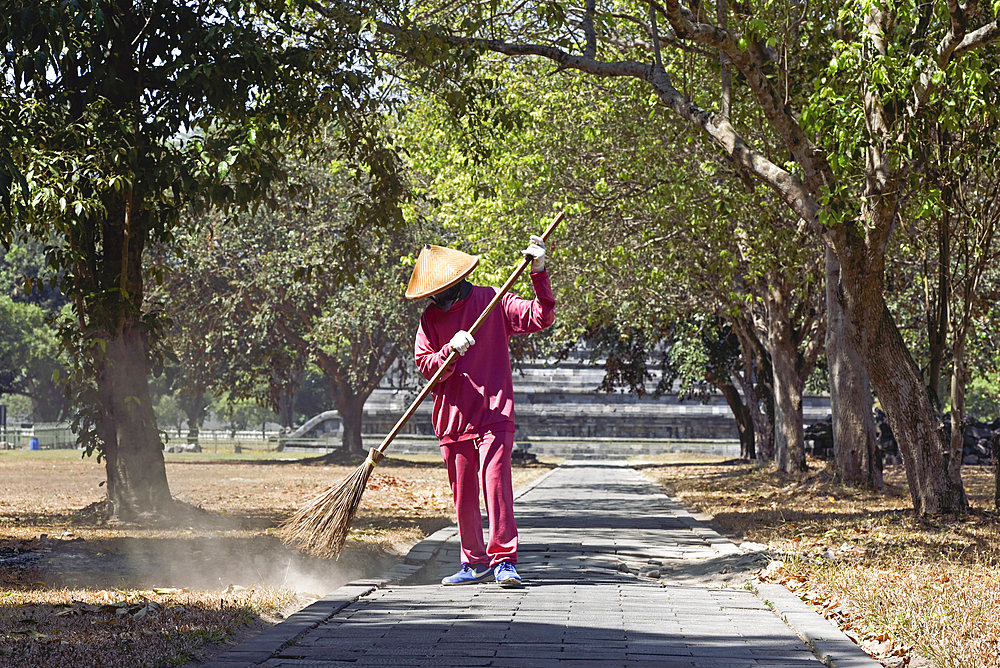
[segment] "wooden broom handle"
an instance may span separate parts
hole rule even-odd
[[[437,383],[443,373],[455,360],[460,354],[453,349],[442,365],[429,380],[420,393],[386,436],[378,447],[372,449],[371,456],[373,464],[377,464],[384,456],[384,451]],[[468,331],[471,335],[476,331],[531,262],[525,256],[516,269],[493,298]],[[547,239],[564,217],[564,211],[560,211],[542,234],[543,241]]]

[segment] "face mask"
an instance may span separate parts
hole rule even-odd
[[[433,296],[431,298],[435,305],[444,312],[448,311],[460,297],[462,289],[462,283],[460,283],[443,292]]]

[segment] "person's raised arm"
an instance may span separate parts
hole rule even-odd
[[[532,235],[528,246],[522,253],[531,263],[531,279],[536,299],[526,300],[508,293],[503,299],[503,308],[512,334],[530,333],[542,330],[552,325],[554,321],[554,310],[555,302],[548,274],[545,270],[545,250],[544,241],[540,236]]]

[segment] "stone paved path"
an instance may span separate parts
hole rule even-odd
[[[211,668],[262,666],[268,668],[332,668],[340,666],[487,666],[511,668],[548,667],[739,668],[764,665],[773,668],[815,668],[821,666],[877,668],[877,664],[832,626],[780,587],[762,585],[757,592],[705,582],[696,575],[745,562],[738,548],[664,494],[638,472],[620,462],[571,462],[542,477],[519,495],[515,508],[520,532],[519,571],[526,583],[522,589],[503,589],[494,583],[455,587],[440,587],[440,578],[457,570],[459,552],[454,528],[442,530],[419,545],[380,582],[353,582],[256,638],[215,659]]]

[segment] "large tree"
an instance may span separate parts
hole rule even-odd
[[[995,8],[939,2],[782,4],[771,1],[684,5],[678,0],[610,5],[587,0],[577,5],[497,3],[490,5],[431,4],[412,7],[377,26],[397,52],[426,57],[435,48],[472,57],[485,49],[510,56],[546,58],[560,70],[575,70],[597,78],[627,78],[644,84],[663,105],[704,135],[746,174],[770,188],[784,204],[791,219],[820,236],[836,253],[838,281],[834,291],[850,328],[835,333],[838,350],[857,348],[899,443],[914,507],[921,515],[964,510],[968,506],[960,476],[948,467],[943,426],[884,297],[885,262],[900,203],[912,167],[909,157],[921,139],[911,131],[941,103],[955,110],[972,108],[981,114],[975,91],[995,72],[996,52],[992,45],[1000,36]],[[686,74],[695,58],[720,62],[720,83],[717,95],[705,96]],[[767,120],[766,134],[740,123],[739,107],[753,107]],[[848,370],[853,355],[842,356]]]
[[[901,205],[902,236],[914,251],[892,263],[888,273],[894,284],[889,302],[908,329],[932,398],[950,411],[951,440],[949,466],[956,469],[962,465],[962,442],[965,423],[965,394],[970,379],[990,373],[989,369],[969,361],[984,361],[995,355],[995,348],[985,342],[975,330],[993,328],[996,322],[992,320],[998,285],[997,259],[1000,255],[996,237],[1000,218],[1000,151],[996,148],[1000,131],[1000,80],[985,84],[978,93],[991,108],[956,126],[946,114],[928,121],[924,134],[927,138],[919,154],[919,161],[929,166],[922,175],[928,186],[923,196],[909,199]],[[942,390],[942,377],[950,370],[950,387]]]
[[[692,337],[679,335],[693,319],[726,319],[744,347],[747,364],[735,369],[703,369],[703,376],[727,396],[745,439],[754,438],[757,454],[791,472],[805,468],[801,391],[823,345],[824,299],[815,240],[772,221],[781,214],[770,192],[730,184],[731,165],[708,148],[692,143],[688,128],[650,103],[648,93],[630,81],[596,82],[575,74],[552,83],[526,63],[518,73],[499,65],[490,70],[519,121],[518,127],[493,140],[489,156],[469,159],[462,125],[450,123],[448,112],[428,101],[410,113],[414,144],[408,155],[454,234],[470,241],[477,252],[493,255],[497,246],[506,246],[539,210],[558,201],[575,213],[552,240],[558,259],[552,266],[556,283],[564,285],[559,294],[560,315],[551,340],[570,346],[585,338],[606,368],[605,389],[623,388],[642,394],[651,378],[647,358],[659,351],[681,350]],[[662,372],[673,378],[677,365],[668,352]],[[755,380],[773,378],[774,400]],[[768,371],[751,370],[763,360]],[[766,233],[769,244],[753,243]],[[451,129],[425,133],[427,127]]]
[[[374,108],[356,93],[377,89],[378,68],[365,66],[364,41],[355,30],[340,30],[336,22],[325,20],[322,35],[294,30],[300,15],[283,2],[222,0],[135,2],[131,0],[1,0],[0,15],[4,92],[0,103],[0,240],[8,246],[17,231],[55,244],[49,256],[62,273],[61,289],[74,305],[75,316],[64,324],[79,364],[74,380],[83,405],[77,424],[83,444],[106,459],[110,511],[124,519],[166,514],[172,506],[147,380],[161,326],[156,308],[143,299],[151,276],[145,253],[151,245],[169,242],[184,210],[211,202],[221,206],[249,206],[280,173],[278,141],[313,131],[317,117],[337,116],[351,155],[370,153],[363,117]],[[370,8],[359,2],[351,7],[355,15],[367,15]]]
[[[166,288],[175,316],[175,333],[179,356],[188,370],[186,386],[227,388],[232,397],[252,398],[276,411],[308,364],[326,379],[329,400],[342,416],[344,450],[361,453],[363,405],[389,369],[410,351],[419,311],[401,296],[410,270],[405,261],[421,246],[407,226],[392,231],[359,223],[357,217],[387,206],[377,202],[381,190],[352,182],[341,160],[319,141],[320,150],[310,158],[289,162],[293,191],[283,190],[270,205],[235,216],[206,215],[193,233],[183,236],[192,265],[174,270]]]

